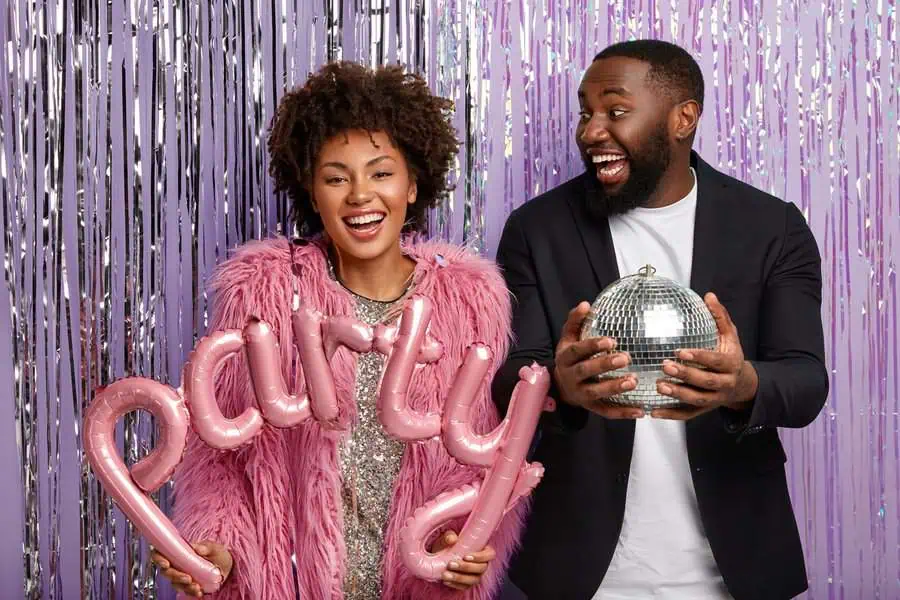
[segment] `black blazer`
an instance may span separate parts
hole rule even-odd
[[[720,173],[693,154],[698,189],[691,286],[697,293],[716,292],[738,328],[745,355],[759,373],[759,389],[752,409],[745,414],[722,408],[689,420],[686,426],[688,455],[702,523],[719,569],[735,600],[791,598],[808,587],[802,549],[789,497],[784,468],[785,456],[776,427],[805,427],[820,412],[828,391],[821,318],[821,261],[816,242],[801,212],[794,206]],[[546,466],[544,479],[535,490],[522,546],[511,564],[510,579],[532,599],[590,600],[601,582],[611,560],[621,530],[634,434],[634,421],[610,420],[561,402],[558,412],[544,416],[533,458]],[[592,302],[602,289],[619,277],[608,222],[592,220],[586,213],[585,174],[536,198],[512,212],[504,229],[497,256],[514,299],[513,327],[517,342],[493,382],[494,399],[504,414],[520,366],[535,361],[552,369],[555,347],[569,310],[582,300]]]

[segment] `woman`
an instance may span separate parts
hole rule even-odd
[[[444,347],[440,360],[417,368],[409,389],[410,406],[421,411],[439,411],[469,345],[482,341],[493,348],[495,362],[504,356],[510,331],[508,295],[495,266],[464,249],[437,242],[421,243],[406,235],[423,229],[426,209],[440,201],[446,192],[446,176],[459,145],[447,116],[452,103],[431,94],[423,80],[394,66],[373,71],[352,63],[329,64],[281,101],[269,134],[270,169],[278,191],[288,192],[304,243],[278,239],[248,243],[223,265],[211,285],[216,297],[211,330],[240,328],[253,316],[269,322],[280,337],[284,375],[303,381],[293,361],[290,321],[293,294],[325,315],[350,315],[371,324],[394,322],[412,294],[429,297],[434,310],[428,333]],[[314,421],[287,431],[267,426],[250,444],[232,452],[215,452],[193,436],[176,479],[175,521],[188,539],[203,540],[194,547],[228,574],[218,598],[300,599],[485,599],[493,597],[521,526],[521,507],[509,513],[486,549],[449,566],[440,584],[416,579],[401,565],[399,531],[416,509],[439,494],[480,479],[481,471],[455,462],[437,439],[408,445],[386,438],[375,416],[376,388],[384,361],[378,353],[357,355],[341,348],[331,362],[344,427],[333,431]],[[219,375],[217,396],[225,414],[234,417],[253,401],[248,372],[242,358],[232,360]],[[472,419],[481,433],[494,427],[499,420],[483,383]],[[153,558],[180,591],[200,596],[199,586],[157,554]],[[455,542],[460,521],[432,543],[433,552]]]

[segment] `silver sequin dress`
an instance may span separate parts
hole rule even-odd
[[[343,529],[347,559],[344,592],[344,600],[381,600],[381,572],[384,544],[384,531],[386,526],[395,483],[404,450],[404,443],[386,437],[376,415],[377,388],[384,365],[384,357],[380,353],[370,352],[358,356],[357,360],[355,392],[358,416],[351,432],[340,446],[340,463],[342,479]],[[347,290],[355,300],[357,318],[369,325],[392,322],[398,316],[402,303],[408,296],[412,286],[411,282],[402,298],[386,302],[368,299]]]

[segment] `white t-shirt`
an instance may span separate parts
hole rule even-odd
[[[627,491],[623,526],[611,564],[594,600],[625,600],[655,598],[670,600],[718,600],[730,598],[715,562],[701,523],[687,455],[684,422],[648,417],[636,421],[635,436]],[[613,216],[609,220],[620,276],[631,275],[648,263],[654,265],[657,274],[686,286],[690,285],[697,194],[696,175],[694,184],[688,195],[677,203],[658,209],[638,208],[625,214]]]

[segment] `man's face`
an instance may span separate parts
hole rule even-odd
[[[591,213],[599,217],[622,213],[646,204],[669,166],[671,157],[671,141],[668,128],[668,119],[671,102],[647,81],[648,63],[632,58],[614,57],[595,61],[587,71],[578,92],[581,111],[576,131],[576,140],[588,173],[592,174],[589,207]]]

